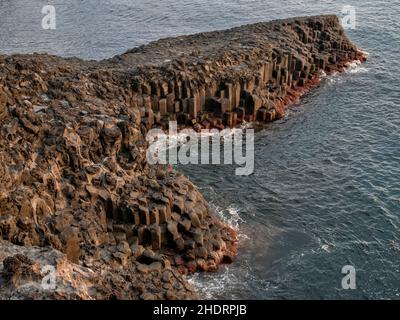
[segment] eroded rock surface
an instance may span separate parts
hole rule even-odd
[[[139,263],[132,258],[124,268],[115,268],[110,265],[104,265],[101,270],[97,270],[73,263],[62,253],[49,247],[24,247],[11,244],[0,240],[0,261],[4,261],[0,267],[0,298],[5,299],[83,299],[87,300],[98,299],[188,299],[198,298],[196,294],[181,274],[167,264],[158,262],[147,265]]]
[[[191,125],[197,129],[238,125],[243,121],[271,121],[284,115],[284,107],[317,82],[320,71],[330,72],[344,68],[347,62],[364,57],[348,39],[335,15],[274,21],[241,27],[229,30],[160,40],[105,61],[85,61],[37,54],[27,55],[0,56],[0,234],[1,298],[93,299],[188,299],[197,297],[183,275],[197,271],[215,271],[220,263],[231,262],[236,255],[237,240],[235,231],[219,219],[193,184],[185,177],[167,166],[149,165],[146,161],[146,132],[155,126],[166,128],[169,120],[176,120],[183,126]],[[58,289],[51,291],[41,288],[44,264],[56,266]]]

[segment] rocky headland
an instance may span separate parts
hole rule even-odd
[[[243,122],[268,122],[283,117],[286,107],[318,83],[321,72],[342,71],[351,60],[366,60],[362,53],[347,38],[336,16],[316,16],[273,21],[248,25],[227,30],[163,39],[134,49],[108,60],[98,61],[85,61],[75,58],[64,58],[43,54],[0,56],[0,299],[191,299],[200,298],[187,282],[185,275],[198,271],[206,272],[215,271],[221,263],[232,263],[237,251],[237,232],[218,217],[194,185],[184,176],[168,166],[147,164],[145,135],[153,127],[167,128],[168,121],[176,120],[181,128],[191,126],[196,130],[237,126]],[[45,266],[53,266],[55,271],[55,287],[43,286],[43,280],[50,270]]]

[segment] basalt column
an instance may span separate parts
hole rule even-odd
[[[317,83],[321,72],[341,71],[352,59],[364,60],[362,54],[346,36],[336,16],[316,16],[259,23],[226,30],[159,40],[104,61],[85,61],[75,58],[68,59],[44,54],[0,56],[0,298],[103,299],[185,299],[198,297],[182,274],[216,270],[219,264],[233,262],[238,246],[236,232],[215,213],[196,187],[184,176],[166,165],[150,165],[146,159],[148,131],[155,127],[165,129],[171,120],[176,120],[182,128],[188,126],[198,129],[233,127],[245,121],[271,122],[284,114],[285,107]],[[41,280],[46,274],[41,267],[47,265],[56,266],[57,289],[52,291],[41,287]]]
[[[110,61],[114,64],[135,66],[141,60],[142,65],[132,80],[132,93],[135,104],[142,112],[149,126],[154,124],[166,127],[169,120],[176,120],[183,126],[190,125],[199,130],[213,127],[222,128],[226,126],[233,127],[244,121],[272,121],[284,115],[284,107],[317,82],[321,71],[330,72],[343,69],[349,61],[365,59],[362,54],[346,37],[337,17],[333,16],[322,16],[281,20],[240,27],[224,31],[161,40],[131,51]],[[153,112],[147,112],[151,108]]]

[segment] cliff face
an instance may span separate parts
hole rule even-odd
[[[237,242],[235,231],[219,220],[193,184],[185,177],[168,167],[147,164],[145,134],[154,126],[166,127],[168,120],[176,120],[182,125],[193,125],[197,130],[213,127],[234,126],[243,121],[271,121],[283,115],[285,106],[318,81],[318,75],[321,70],[328,72],[342,69],[348,61],[364,58],[345,36],[337,18],[332,15],[275,21],[240,27],[229,30],[161,40],[105,61],[85,61],[37,54],[29,55],[0,56],[0,217],[1,261],[0,296],[7,297],[166,299],[197,297],[182,275],[200,270],[214,271],[220,263],[232,261],[236,253]],[[56,266],[57,289],[50,291],[37,286],[43,274],[40,268],[47,263]],[[77,270],[82,274],[74,281],[69,275]]]
[[[120,76],[129,78],[133,95],[131,103],[135,107],[144,108],[147,121],[152,124],[166,125],[166,120],[176,120],[183,125],[191,124],[198,129],[224,125],[234,126],[243,121],[271,121],[283,116],[285,105],[297,98],[300,93],[316,82],[320,71],[330,72],[345,67],[347,62],[357,59],[362,60],[362,55],[346,36],[336,16],[296,18],[244,26],[227,30],[160,40],[143,47],[137,48],[108,61],[116,68],[122,68],[125,74]]]

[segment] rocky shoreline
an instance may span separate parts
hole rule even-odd
[[[346,36],[336,16],[316,16],[281,20],[244,26],[227,30],[163,39],[132,50],[108,60],[98,61],[85,61],[75,58],[63,58],[44,54],[0,56],[0,263],[0,299],[195,299],[200,297],[186,281],[185,275],[198,271],[206,272],[215,271],[221,263],[232,263],[237,252],[237,236],[235,231],[219,219],[198,190],[186,177],[167,166],[148,164],[146,160],[146,133],[154,127],[167,128],[169,121],[176,120],[181,128],[190,126],[199,131],[203,129],[233,127],[244,122],[268,122],[282,117],[287,106],[298,100],[300,96],[318,84],[321,71],[328,73],[343,70],[349,62],[356,60],[364,61],[365,57]],[[49,266],[53,266],[55,287],[48,288],[43,282],[49,274]]]

